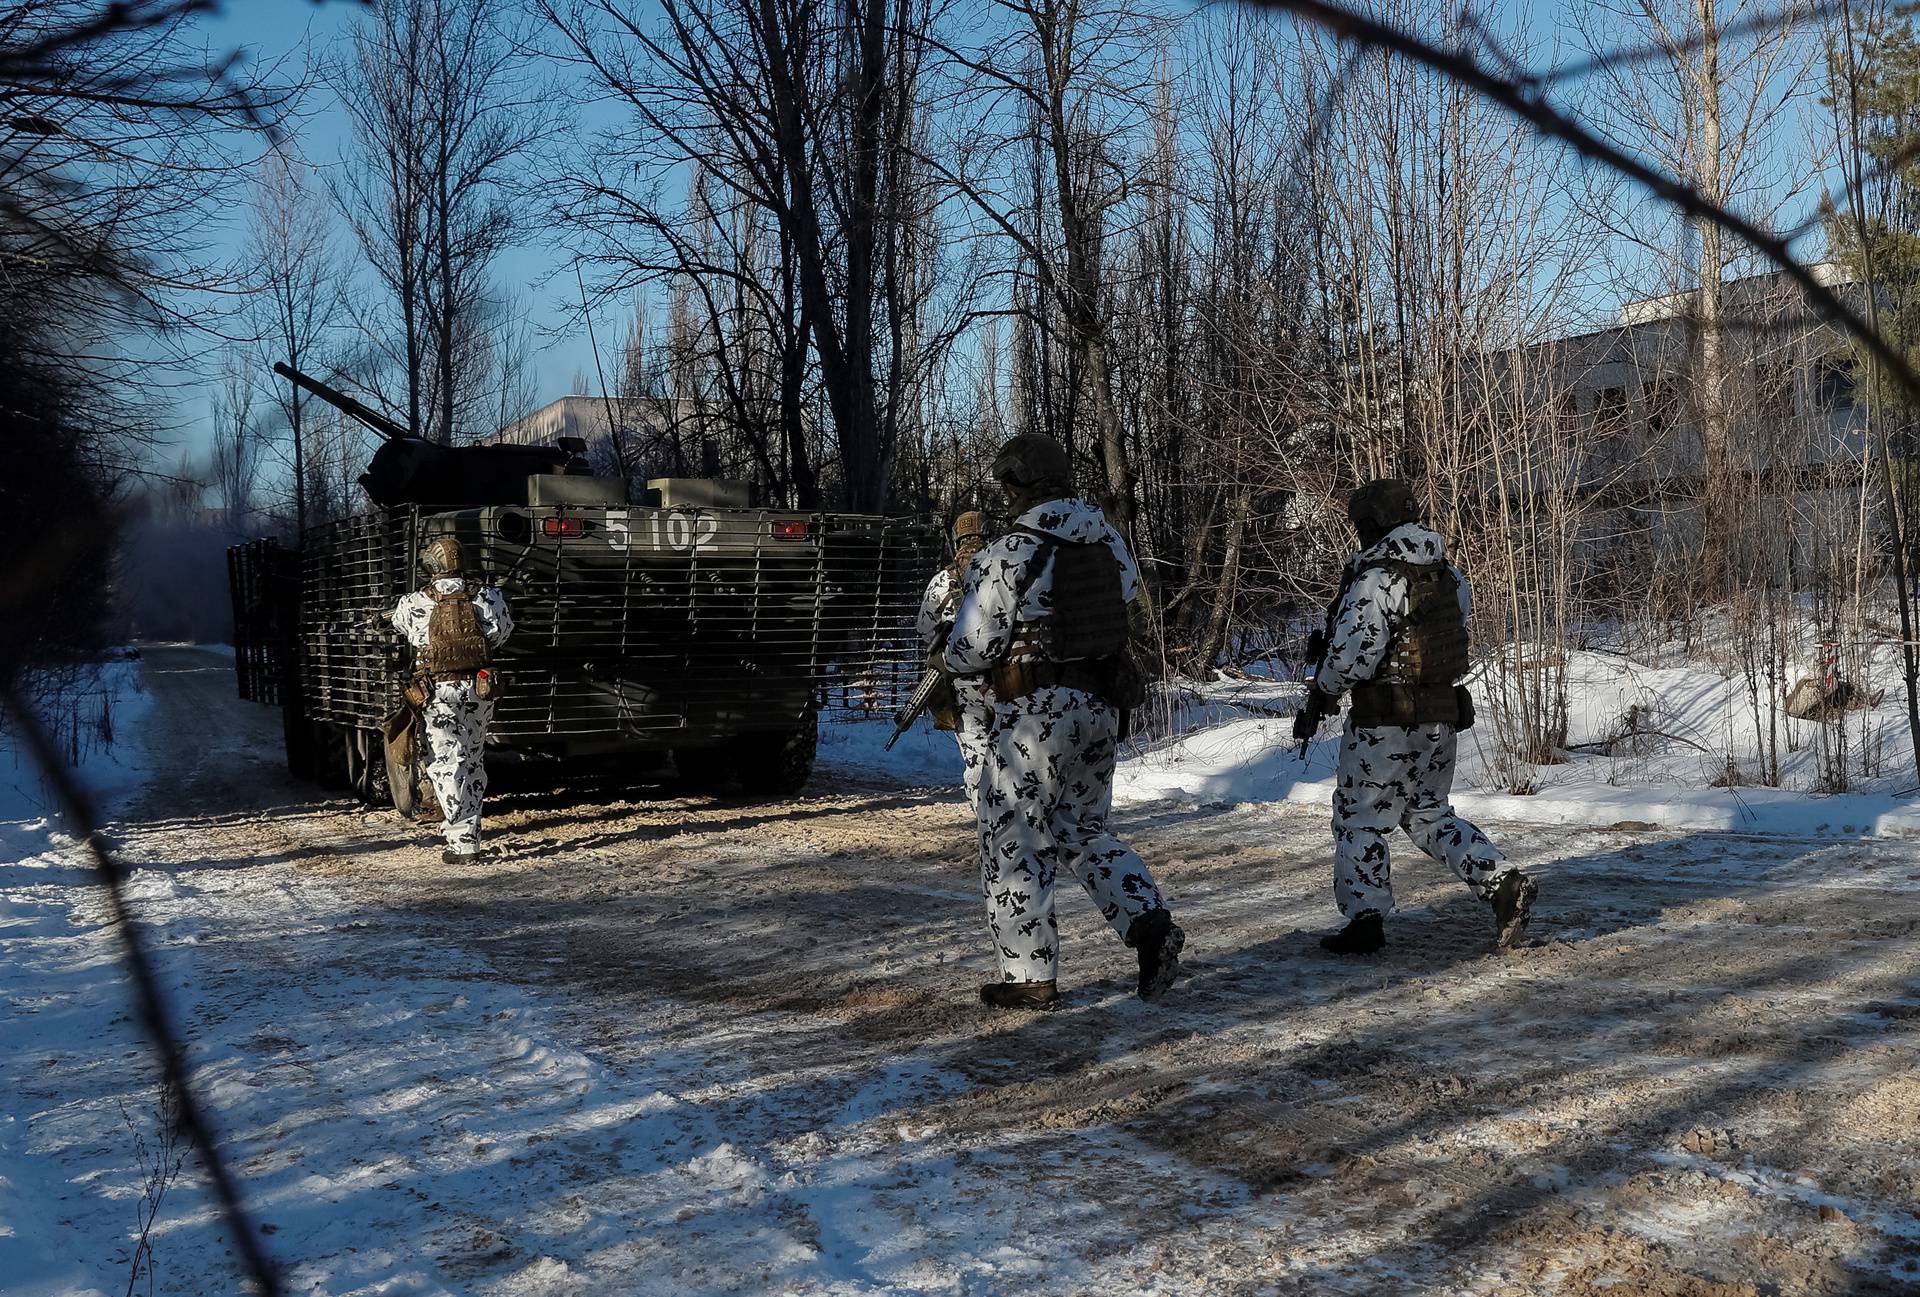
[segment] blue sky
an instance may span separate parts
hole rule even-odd
[[[578,290],[558,242],[533,231],[524,244],[511,250],[495,264],[496,279],[516,296],[539,333],[539,350],[532,359],[539,399],[546,400],[575,389],[574,375],[596,373],[593,353],[584,330],[577,327]],[[289,55],[323,60],[334,53],[361,6],[350,0],[226,0],[221,13],[204,23],[209,52],[217,58],[240,48],[256,66]],[[1537,4],[1522,0],[1490,0],[1491,25],[1497,29],[1530,28],[1534,58],[1552,63],[1580,53],[1559,4]],[[326,89],[319,88],[299,129],[297,151],[316,167],[336,166],[347,144],[345,122]],[[194,390],[195,375],[182,374],[174,419],[180,439],[161,454],[164,463],[176,463],[181,453],[200,454],[207,439],[207,398]],[[246,236],[244,196],[237,196],[226,225],[206,230],[206,240],[215,253],[235,257]],[[624,322],[609,310],[595,316],[601,349],[610,349]],[[1612,303],[1595,303],[1597,310],[1608,310]],[[351,252],[341,231],[341,250]]]
[[[540,240],[537,230],[527,242],[508,251],[495,265],[496,280],[513,291],[540,331],[539,350],[532,359],[541,400],[572,391],[575,373],[594,373],[594,355],[583,330],[577,328],[578,292],[571,274],[559,275],[550,286],[541,283],[568,263],[554,242]],[[355,0],[226,0],[219,13],[204,23],[208,50],[216,59],[240,49],[251,66],[269,65],[290,53],[298,61],[303,44],[316,62],[333,56],[362,6]],[[348,125],[327,88],[318,86],[298,127],[296,151],[308,162],[319,168],[336,167],[349,143]],[[184,381],[174,416],[179,438],[160,455],[169,466],[183,453],[201,455],[208,440],[208,397]],[[237,196],[224,226],[206,231],[206,240],[217,256],[236,257],[247,236],[245,196]],[[624,321],[595,315],[595,325],[603,348],[609,347]],[[351,254],[348,234],[338,231],[339,251]]]

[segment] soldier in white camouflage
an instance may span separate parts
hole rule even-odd
[[[1417,498],[1405,481],[1385,478],[1362,485],[1349,500],[1349,514],[1362,546],[1349,562],[1329,623],[1326,648],[1294,737],[1310,739],[1321,715],[1337,711],[1340,696],[1350,694],[1349,718],[1341,743],[1334,798],[1335,900],[1347,925],[1321,942],[1334,953],[1370,953],[1384,946],[1384,919],[1394,908],[1388,835],[1398,827],[1425,853],[1448,866],[1493,912],[1497,946],[1508,948],[1521,943],[1537,893],[1536,882],[1511,865],[1476,826],[1455,813],[1450,801],[1459,732],[1472,724],[1472,699],[1459,683],[1469,670],[1470,591],[1462,575],[1447,561],[1443,539],[1423,524]]]
[[[953,732],[963,761],[963,785],[970,809],[978,816],[980,790],[992,762],[991,735],[994,704],[983,677],[949,677],[950,695],[937,695],[928,708],[935,728]],[[970,511],[959,514],[953,524],[954,560],[934,574],[925,589],[916,627],[932,664],[945,668],[941,659],[959,607],[965,573],[973,557],[988,543],[988,519],[984,512]]]
[[[1161,996],[1177,976],[1184,939],[1144,861],[1107,829],[1118,740],[1125,711],[1141,702],[1140,676],[1128,649],[1128,607],[1137,597],[1140,577],[1133,556],[1097,506],[1074,495],[1069,457],[1053,439],[1027,433],[1004,445],[992,468],[1017,516],[1011,529],[976,556],[965,573],[961,603],[945,651],[945,663],[957,676],[983,681],[993,695],[992,767],[979,799],[983,891],[1001,976],[980,989],[983,1002],[998,1008],[1046,1008],[1058,999],[1059,954],[1053,890],[1057,869],[1075,876],[1138,959],[1137,994],[1145,1000]]]
[[[418,709],[427,775],[443,813],[444,861],[457,864],[473,861],[479,852],[481,811],[486,787],[485,734],[492,715],[495,684],[488,668],[492,650],[506,641],[514,626],[500,590],[464,577],[460,546],[450,537],[438,537],[423,547],[420,560],[428,579],[421,590],[402,596],[390,617],[415,651],[417,675],[408,696]]]

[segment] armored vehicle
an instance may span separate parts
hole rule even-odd
[[[458,539],[472,575],[503,589],[516,627],[492,666],[503,687],[488,735],[489,747],[544,761],[657,761],[669,753],[682,778],[711,786],[735,777],[752,794],[796,792],[811,771],[820,716],[835,712],[885,713],[903,701],[918,679],[921,656],[913,622],[921,590],[939,560],[937,531],[920,521],[753,506],[743,483],[657,478],[640,494],[623,479],[593,476],[575,438],[550,447],[433,445],[318,380],[276,364],[275,371],[372,427],[384,439],[361,480],[372,510],[306,530],[295,548],[260,539],[229,551],[240,695],[281,707],[292,772],[410,812],[427,794],[424,777],[383,743],[383,725],[400,710],[412,657],[387,617],[401,595],[420,586],[419,551],[436,536]]]

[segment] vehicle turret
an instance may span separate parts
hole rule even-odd
[[[277,361],[272,371],[372,429],[382,440],[359,481],[372,503],[383,510],[414,505],[433,512],[538,502],[538,497],[565,497],[576,502],[625,503],[626,484],[618,479],[596,479],[584,456],[584,442],[568,437],[549,447],[500,444],[453,446],[431,442],[347,394],[288,365]],[[555,490],[562,484],[548,483],[543,491],[539,479],[555,477],[593,480],[569,484],[573,489]]]

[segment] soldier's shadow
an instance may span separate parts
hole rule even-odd
[[[1336,955],[1321,949],[1319,939],[1341,925],[1329,902],[1309,922],[1255,943],[1223,951],[1198,950],[1190,963],[1196,985],[1213,978],[1244,980],[1252,970],[1293,965],[1336,980],[1429,976],[1493,956],[1521,960],[1554,947],[1582,945],[1655,930],[1691,907],[1707,913],[1733,896],[1749,900],[1795,888],[1829,870],[1816,858],[1827,852],[1873,853],[1872,845],[1845,840],[1817,844],[1795,839],[1750,839],[1706,831],[1649,839],[1636,836],[1604,851],[1567,853],[1544,861],[1521,856],[1513,861],[1536,876],[1541,889],[1526,936],[1516,951],[1497,950],[1490,906],[1472,896],[1444,865],[1414,853],[1404,838],[1395,842],[1394,878],[1400,905],[1387,921],[1387,947],[1371,955]],[[1587,834],[1584,841],[1606,841],[1603,835]]]
[[[515,858],[525,860],[689,837],[702,837],[747,831],[769,824],[790,825],[813,820],[854,819],[875,811],[899,810],[943,799],[925,794],[905,792],[888,797],[863,799],[856,803],[800,804],[777,800],[701,799],[691,808],[702,813],[673,824],[649,823],[610,832],[591,832],[559,841],[514,846]],[[554,817],[543,824],[551,829],[573,823],[627,818],[623,816]],[[515,834],[525,833],[535,826],[514,825]]]

